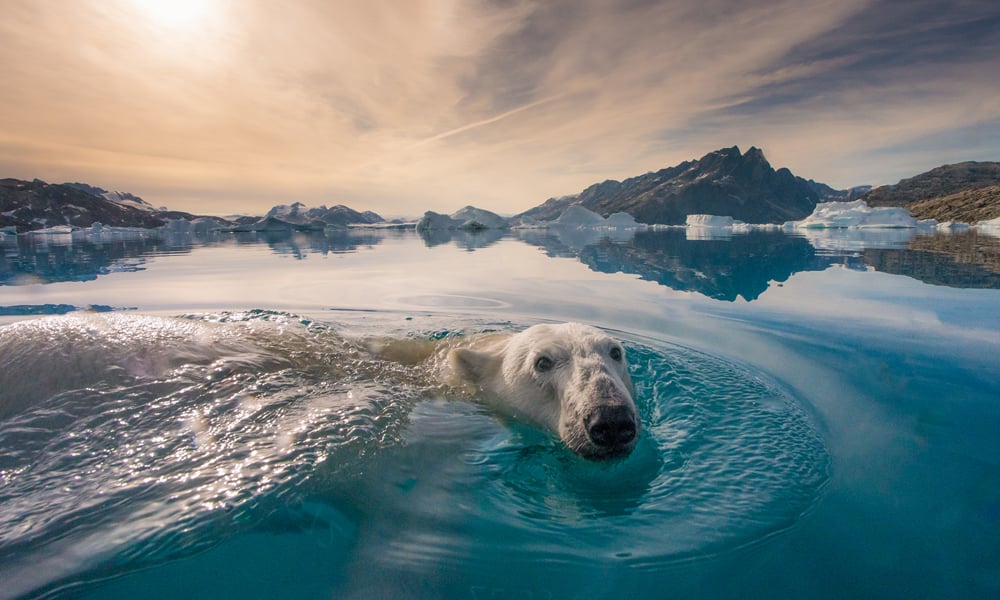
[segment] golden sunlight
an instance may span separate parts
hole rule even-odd
[[[144,16],[158,26],[174,29],[190,29],[195,28],[202,24],[210,12],[212,0],[132,0],[135,5]]]

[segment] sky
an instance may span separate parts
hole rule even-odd
[[[837,188],[894,182],[940,165],[969,160],[1000,160],[1000,2],[907,0],[306,0],[291,2],[237,0],[0,0],[0,177],[82,182],[139,195],[154,205],[204,214],[261,214],[275,204],[345,205],[390,216],[420,216],[426,209],[449,213],[469,204],[509,215],[607,179],[623,179],[677,164],[726,146],[761,147],[771,164]]]

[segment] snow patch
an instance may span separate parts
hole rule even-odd
[[[113,191],[100,194],[104,198],[119,205],[131,207],[146,212],[154,212],[156,209],[141,198],[130,193],[124,192]]]

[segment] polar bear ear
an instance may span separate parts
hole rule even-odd
[[[499,359],[494,353],[474,350],[467,348],[456,348],[449,353],[449,361],[453,369],[460,379],[477,384],[498,368]]]

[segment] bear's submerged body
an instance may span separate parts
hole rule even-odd
[[[252,378],[255,373],[271,373],[288,368],[328,371],[331,382],[345,377],[377,380],[396,379],[419,384],[448,395],[481,400],[500,413],[545,429],[558,437],[572,450],[583,457],[596,460],[626,456],[634,446],[640,427],[622,344],[596,328],[574,323],[536,325],[516,333],[491,333],[443,338],[347,339],[328,329],[309,336],[270,321],[228,322],[213,319],[156,317],[125,314],[50,317],[20,322],[0,329],[0,417],[16,413],[48,398],[76,389],[188,378],[192,380],[237,372]]]

